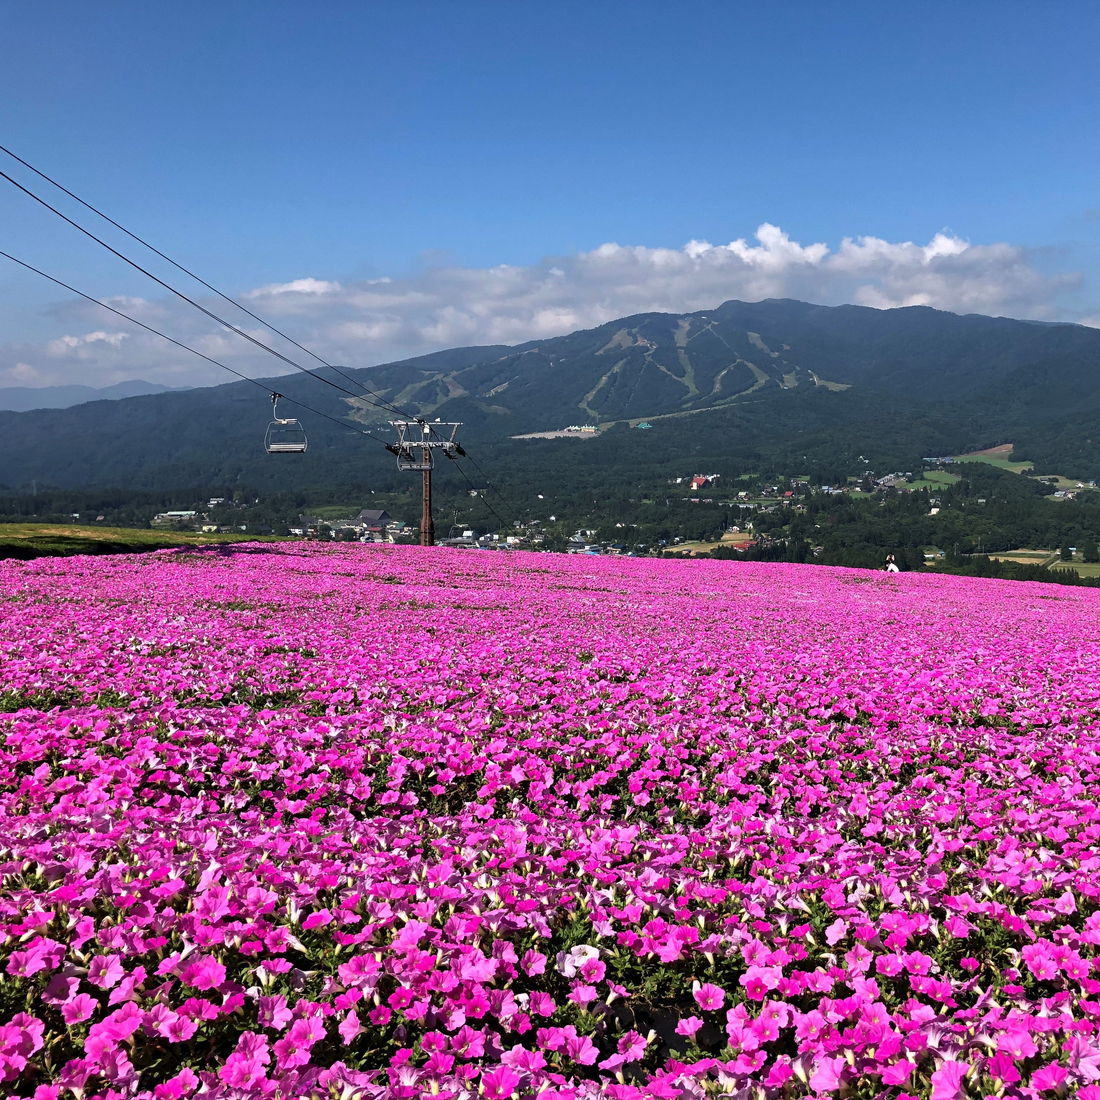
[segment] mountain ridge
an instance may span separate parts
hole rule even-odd
[[[735,437],[745,461],[776,456],[881,453],[884,462],[1013,440],[1033,460],[1091,477],[1100,471],[1100,431],[1091,427],[1100,411],[1100,331],[1082,326],[954,314],[917,305],[888,311],[853,305],[828,307],[782,298],[753,303],[729,301],[711,309],[679,314],[643,312],[562,336],[518,344],[453,348],[392,363],[344,371],[383,400],[423,417],[463,421],[463,438],[517,462],[555,462],[553,445],[509,443],[510,437],[588,421],[616,431],[652,417],[654,431],[617,436],[615,446],[588,452],[611,464],[650,463],[654,454],[674,456],[685,427],[706,437],[707,455],[722,457],[723,439]],[[244,382],[54,410],[0,414],[0,481],[14,487],[38,480],[63,485],[195,484],[236,480],[256,485],[307,479],[392,478],[392,458],[381,448],[355,448],[355,428],[389,440],[392,413],[300,374],[257,380],[322,414],[299,413],[310,434],[310,448],[297,468],[263,454],[260,442],[271,408],[254,386]],[[327,422],[329,416],[353,420],[353,432]]]
[[[127,380],[104,387],[94,387],[82,384],[67,384],[38,387],[0,387],[0,411],[23,412],[44,409],[64,408],[100,400],[118,400],[136,396],[143,396],[171,392],[191,387],[173,387],[141,380]]]
[[[941,369],[935,382],[951,397],[975,391],[997,375],[996,356],[1015,369],[1052,355],[1100,354],[1100,332],[1077,324],[1042,325],[975,314],[960,315],[921,306],[884,310],[852,305],[829,307],[783,299],[767,299],[758,303],[726,302],[714,309],[681,314],[639,313],[561,337],[520,344],[498,357],[411,381],[401,365],[372,367],[373,386],[393,401],[418,403],[426,413],[456,420],[511,413],[524,431],[560,427],[546,419],[554,415],[568,423],[579,416],[600,422],[631,420],[731,403],[768,386],[791,390],[800,385],[835,387],[867,386],[887,392],[914,394],[924,389],[925,379],[915,376],[928,367],[930,341],[944,365],[967,372],[967,379],[953,378]]]

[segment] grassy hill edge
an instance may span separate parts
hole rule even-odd
[[[278,542],[289,541],[286,537],[208,533],[200,534],[190,532],[113,527],[88,528],[77,526],[42,524],[4,524],[0,531],[0,559],[28,560],[41,557],[60,557],[84,554],[110,554],[147,552],[164,549],[246,542]]]

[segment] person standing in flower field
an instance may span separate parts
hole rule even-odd
[[[886,560],[885,567],[885,571],[889,573],[896,573],[901,572],[893,554],[888,554]]]

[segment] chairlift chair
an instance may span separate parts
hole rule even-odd
[[[297,454],[306,452],[308,440],[304,428],[296,418],[279,418],[277,412],[277,404],[282,395],[272,393],[272,419],[267,428],[264,441],[265,450],[269,454]]]

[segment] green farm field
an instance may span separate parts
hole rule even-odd
[[[911,480],[906,484],[912,489],[926,489],[933,491],[942,489],[957,483],[962,480],[961,475],[939,470],[930,470],[925,473],[923,477]]]
[[[1014,473],[1026,475],[1030,474],[1034,467],[1030,461],[1013,461],[1008,457],[1013,451],[1013,444],[1003,444],[996,447],[961,455],[954,456],[955,463],[970,462],[978,462]],[[1090,486],[1075,478],[1070,478],[1060,475],[1045,475],[1040,479],[1052,485],[1055,490],[1070,492],[1095,491],[1094,487]]]
[[[1009,457],[1013,450],[1014,444],[1003,444],[998,446],[965,454],[954,456],[954,462],[979,462],[1015,473],[1024,473],[1033,469],[1033,464],[1029,461],[1012,461]]]
[[[1072,562],[1056,562],[1050,567],[1052,572],[1071,569],[1075,571],[1083,578],[1093,578],[1100,577],[1100,563],[1087,563],[1076,560]]]
[[[1022,549],[988,555],[994,560],[1008,562],[1021,562],[1027,564],[1049,564],[1057,559],[1057,551],[1045,549]]]

